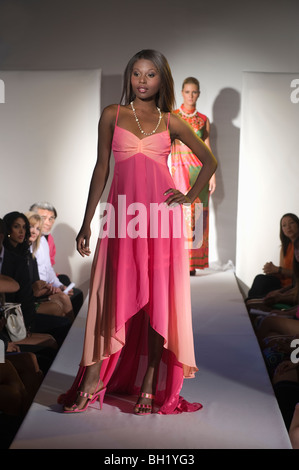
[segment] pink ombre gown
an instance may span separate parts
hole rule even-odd
[[[78,374],[64,401],[68,402],[73,399],[80,383],[86,366],[104,359],[101,369],[101,377],[109,392],[138,395],[147,366],[147,350],[148,320],[153,328],[164,338],[164,348],[159,370],[155,402],[161,414],[179,413],[183,411],[196,411],[202,407],[199,403],[189,403],[179,396],[185,378],[192,378],[197,370],[194,353],[191,311],[188,254],[183,235],[184,223],[181,207],[169,208],[163,203],[166,198],[163,193],[174,185],[167,164],[171,143],[167,125],[167,130],[140,139],[129,131],[116,125],[120,107],[118,109],[112,145],[115,162],[114,175],[108,199],[105,229],[110,231],[110,236],[99,238],[91,273],[89,305],[86,328],[83,354]],[[159,204],[162,212],[159,224],[153,215]],[[165,218],[169,224],[169,233],[164,231]]]

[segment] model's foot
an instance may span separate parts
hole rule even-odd
[[[148,393],[142,392],[140,394],[137,402],[134,409],[134,413],[138,415],[142,415],[151,414],[153,409],[153,404],[155,397],[154,395]]]
[[[150,414],[152,413],[153,402],[155,397],[156,380],[154,378],[154,372],[153,368],[149,368],[145,376],[139,396],[136,404],[134,409],[134,413],[139,415]]]
[[[67,405],[64,406],[64,411],[72,411],[75,407],[79,411],[86,408],[87,402],[90,401],[90,397],[101,391],[104,387],[103,382],[99,378],[99,369],[95,363],[95,365],[87,367],[83,378],[77,393],[76,401],[69,406]]]

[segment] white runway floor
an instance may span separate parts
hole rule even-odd
[[[43,383],[11,447],[13,449],[106,449],[107,457],[121,449],[291,449],[291,444],[267,374],[266,369],[232,270],[222,271],[206,270],[191,279],[194,335],[197,363],[199,371],[195,379],[185,380],[181,395],[189,401],[200,401],[204,408],[198,412],[164,416],[155,414],[141,417],[131,413],[136,397],[118,397],[106,396],[102,412],[98,408],[98,402],[81,415],[68,415],[61,413],[61,406],[56,404],[57,396],[69,388],[77,371],[82,349],[86,310],[85,303]]]

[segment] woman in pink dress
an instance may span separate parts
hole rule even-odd
[[[197,369],[194,354],[187,250],[184,244],[184,221],[182,215],[182,204],[191,203],[209,180],[216,168],[216,161],[212,154],[181,119],[171,113],[174,101],[173,79],[166,58],[155,50],[142,50],[129,61],[124,76],[123,105],[111,105],[104,109],[98,127],[98,155],[91,182],[83,224],[77,238],[77,248],[82,257],[89,256],[90,224],[108,179],[110,153],[112,148],[115,160],[114,175],[107,204],[101,205],[102,224],[91,273],[89,303],[83,353],[78,373],[71,389],[58,400],[64,404],[64,412],[75,413],[85,411],[97,398],[102,406],[105,391],[139,396],[133,412],[139,415],[151,414],[154,400],[160,414],[194,411],[202,407],[199,403],[189,404],[179,396],[184,377],[193,377]],[[193,187],[186,195],[175,189],[166,163],[173,139],[180,139],[188,145],[203,163],[203,168]]]

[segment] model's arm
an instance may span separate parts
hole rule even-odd
[[[89,192],[82,226],[76,239],[77,241],[77,249],[82,256],[90,255],[89,242],[91,234],[90,225],[101,196],[104,190],[109,174],[109,165],[114,126],[116,114],[116,105],[112,105],[104,109],[99,122],[98,131],[98,141],[97,160],[93,172],[90,184]]]
[[[173,193],[166,199],[167,204],[178,203],[178,204],[194,202],[198,195],[203,189],[206,184],[214,173],[217,167],[217,161],[209,148],[202,140],[198,138],[189,125],[177,116],[172,114],[170,118],[169,128],[172,140],[178,139],[182,141],[198,158],[202,162],[203,166],[193,186],[187,194],[188,195],[183,195],[177,190],[173,191],[174,187],[164,193],[167,194]]]
[[[209,119],[207,119],[206,124],[206,132],[204,138],[204,142],[211,151],[210,140],[210,124]],[[211,195],[213,194],[216,188],[216,177],[215,172],[210,179],[209,184],[209,190]]]

